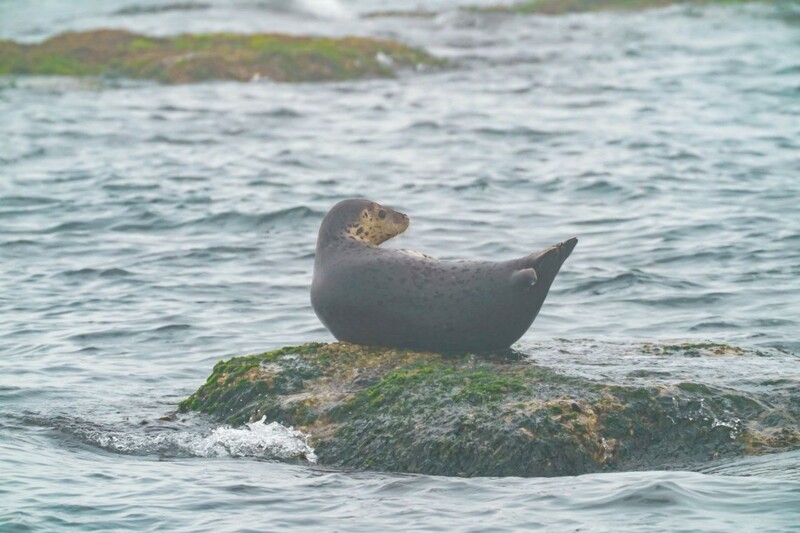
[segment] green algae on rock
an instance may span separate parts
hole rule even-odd
[[[557,15],[572,13],[577,13],[603,11],[630,11],[664,7],[677,4],[686,4],[693,5],[745,3],[760,0],[531,0],[524,2],[501,5],[471,8],[475,11],[486,12],[502,12],[507,13]]]
[[[642,350],[646,353],[652,353],[658,355],[672,355],[676,354],[692,356],[708,356],[712,355],[723,356],[740,356],[746,353],[742,348],[720,343],[707,342],[693,343],[686,342],[678,344],[655,344],[647,343],[642,346]],[[760,354],[760,352],[755,353]]]
[[[573,13],[580,13],[606,11],[633,11],[665,7],[678,4],[689,5],[735,4],[776,1],[774,0],[528,0],[528,1],[504,3],[493,5],[472,6],[462,8],[462,10],[475,13],[541,14],[542,15],[563,15]],[[389,11],[378,11],[365,14],[363,18],[384,18],[388,17],[421,18],[434,18],[439,14],[433,11],[419,10],[402,11],[398,9]]]
[[[303,345],[219,362],[204,385],[179,405],[179,410],[207,413],[234,426],[265,417],[310,433],[320,464],[352,468],[448,475],[535,476],[572,475],[591,472],[663,468],[700,463],[719,457],[790,449],[800,446],[800,404],[768,400],[761,396],[693,382],[644,386],[605,383],[564,375],[523,358],[454,356],[335,343]]]
[[[399,69],[441,66],[444,62],[419,49],[388,40],[360,37],[345,37],[341,38],[294,36],[278,34],[233,34],[225,33],[186,35],[164,38],[149,37],[121,30],[100,29],[92,31],[65,33],[34,45],[20,44],[10,41],[0,41],[0,75],[61,75],[72,76],[101,75],[158,80],[167,83],[187,83],[220,79],[244,81],[263,78],[279,82],[333,81],[394,76]]]
[[[428,19],[435,18],[438,14],[438,12],[420,9],[416,9],[414,10],[395,10],[375,11],[366,13],[361,17],[367,19],[378,18],[409,18]]]

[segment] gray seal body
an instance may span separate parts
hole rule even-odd
[[[362,344],[441,352],[486,352],[506,349],[525,333],[539,312],[556,274],[577,243],[577,239],[573,238],[522,258],[500,262],[474,261],[442,261],[414,252],[380,248],[379,244],[405,231],[409,223],[407,216],[367,200],[346,200],[333,207],[322,223],[317,244],[311,299],[314,310],[322,322],[338,340]]]

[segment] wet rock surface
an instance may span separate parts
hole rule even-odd
[[[264,417],[309,433],[320,464],[350,468],[465,476],[559,476],[594,472],[693,467],[720,458],[800,448],[798,383],[791,379],[761,381],[759,387],[740,390],[701,380],[647,381],[647,375],[638,375],[636,381],[591,379],[566,373],[536,363],[531,356],[515,352],[486,356],[471,355],[451,356],[334,343],[310,344],[221,361],[203,386],[179,405],[179,410],[206,413],[235,426]],[[763,353],[715,343],[647,344],[638,346],[643,357],[667,358],[672,357],[710,358],[723,367],[730,358],[764,357]]]

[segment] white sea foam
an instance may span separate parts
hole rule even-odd
[[[225,426],[216,428],[211,435],[202,440],[211,442],[214,448],[221,447],[232,456],[262,456],[267,455],[279,458],[288,458],[303,457],[313,464],[317,459],[313,448],[308,445],[308,435],[291,427],[286,427],[276,422],[265,423],[265,416],[259,421],[247,424],[247,429],[238,429]]]
[[[275,422],[267,423],[262,419],[240,428],[222,426],[214,429],[210,435],[202,435],[188,431],[164,432],[153,434],[139,434],[103,431],[97,430],[77,431],[85,440],[111,451],[128,454],[153,454],[184,455],[202,457],[253,457],[279,459],[303,458],[312,463],[316,462],[317,458],[312,447],[308,443],[309,436],[302,432]]]
[[[301,9],[311,14],[324,18],[343,19],[351,17],[351,14],[343,4],[337,0],[298,0],[297,3]]]

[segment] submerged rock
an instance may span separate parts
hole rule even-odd
[[[170,83],[186,83],[220,79],[247,81],[263,78],[283,82],[329,81],[394,76],[399,69],[442,65],[443,61],[421,50],[388,40],[359,37],[330,38],[268,34],[199,34],[160,38],[150,37],[121,30],[103,29],[83,32],[64,33],[37,44],[29,45],[0,40],[0,75],[62,75],[69,76],[102,75],[149,79]]]
[[[687,466],[722,457],[800,448],[800,402],[796,394],[786,394],[786,384],[777,379],[775,388],[743,393],[694,381],[646,386],[600,382],[561,373],[534,363],[528,356],[513,353],[488,357],[469,355],[453,356],[334,343],[308,344],[219,362],[204,385],[179,405],[179,410],[207,413],[233,426],[265,418],[309,433],[320,464],[352,468],[462,476],[550,476]],[[713,352],[723,366],[725,357],[748,357],[742,349],[707,343],[695,345],[644,345],[642,351],[652,357],[666,357],[682,351],[693,357]]]

